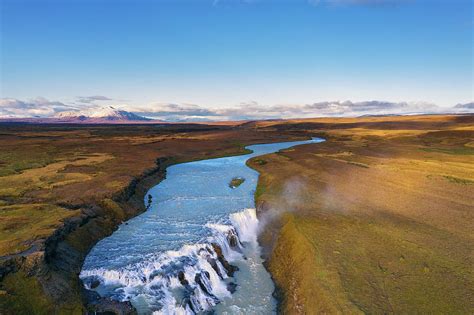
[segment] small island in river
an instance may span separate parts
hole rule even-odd
[[[235,177],[230,181],[229,186],[230,188],[234,189],[240,186],[245,180],[245,178],[239,177]]]

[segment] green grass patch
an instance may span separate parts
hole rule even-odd
[[[246,148],[247,145],[244,144],[240,142],[236,141],[231,143],[233,144],[233,145],[238,147],[239,149],[239,154],[243,155],[252,153],[252,150]]]
[[[255,159],[254,162],[256,165],[264,165],[268,163],[266,160],[262,159]]]
[[[0,295],[0,313],[5,315],[10,314],[20,315],[25,314],[36,314],[40,315],[45,314],[82,314],[83,311],[79,296],[73,295],[69,297],[70,301],[60,306],[56,305],[51,299],[47,297],[43,290],[42,286],[36,277],[31,277],[21,270],[17,272],[8,274],[3,280],[2,285],[3,291]],[[9,311],[3,314],[2,310]]]
[[[61,222],[63,220],[77,213],[77,211],[68,210],[57,206],[45,204],[17,204],[19,205],[3,206],[0,209],[0,256],[17,253],[28,249],[31,245],[31,241],[48,237]]]
[[[275,153],[275,154],[284,158],[287,160],[292,160],[292,158],[286,154],[285,153],[287,152],[280,151],[278,152]]]
[[[255,200],[258,200],[266,190],[266,188],[263,184],[259,182],[256,189],[255,194]]]
[[[348,161],[347,163],[353,165],[364,168],[369,168],[369,165],[368,165],[364,163],[356,162],[352,161]]]
[[[0,309],[11,311],[11,314],[50,314],[54,313],[53,302],[47,298],[43,292],[41,285],[36,278],[28,277],[24,272],[20,271],[15,273],[11,273],[6,276],[3,282],[3,286],[7,289],[7,293],[0,296]]]
[[[55,151],[47,147],[37,147],[38,150],[30,150],[26,151],[18,150],[6,150],[0,153],[0,176],[5,176],[19,173],[24,170],[43,167],[56,161],[53,157],[56,153]]]
[[[468,179],[456,177],[454,176],[445,175],[443,177],[453,183],[465,185],[470,185],[474,184],[474,181]]]
[[[474,148],[466,147],[458,147],[454,148],[421,148],[422,151],[429,152],[441,153],[455,155],[473,155],[474,153]]]

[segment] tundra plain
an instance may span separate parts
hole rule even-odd
[[[267,249],[268,267],[279,289],[280,311],[285,314],[347,313],[394,314],[471,314],[474,310],[474,251],[474,126],[472,116],[422,116],[391,119],[347,120],[335,125],[330,121],[324,136],[328,141],[315,145],[305,145],[260,158],[260,162],[250,164],[261,173],[257,194],[260,215],[266,224],[261,239]],[[321,120],[308,121],[290,121],[273,127],[279,129],[293,129],[303,126],[309,132],[321,129]],[[272,128],[271,124],[260,123],[261,127]]]
[[[84,257],[96,242],[112,233],[121,222],[146,210],[143,200],[147,189],[163,178],[167,166],[176,163],[244,153],[248,144],[304,139],[317,136],[327,140],[322,143],[300,146],[251,160],[249,165],[262,173],[255,196],[262,227],[260,241],[264,247],[267,266],[275,281],[280,312],[288,314],[341,313],[472,313],[474,309],[474,277],[472,268],[474,256],[474,115],[427,115],[350,118],[330,118],[241,122],[212,125],[203,124],[96,126],[8,124],[0,125],[0,314],[82,314],[85,310],[124,311],[120,306],[104,302],[100,309],[89,303],[78,276]]]

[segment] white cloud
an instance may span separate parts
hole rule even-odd
[[[76,98],[76,101],[80,103],[93,103],[97,101],[111,101],[112,99],[105,96],[99,95],[95,95],[93,96],[80,96]]]
[[[75,101],[68,103],[57,101],[51,101],[43,97],[39,97],[25,101],[13,98],[0,98],[0,117],[14,118],[33,117],[52,117],[62,112],[77,112],[94,109],[102,107],[97,103],[105,101],[111,101],[113,100],[105,96],[96,95],[94,96],[84,96],[76,97]]]
[[[194,104],[182,103],[153,103],[141,106],[134,106],[120,105],[121,109],[146,117],[169,121],[244,120],[288,118],[333,117],[398,114],[433,113],[441,113],[442,109],[433,104],[420,102],[402,102],[368,101],[363,102],[337,101],[317,102],[309,104],[281,104],[269,106],[262,105],[255,101],[250,101],[230,107],[210,108]],[[94,102],[98,100],[110,100],[108,97],[86,97],[90,102],[67,104],[62,102],[52,101],[42,98],[26,101],[10,98],[0,99],[0,117],[53,117],[62,112],[84,112],[95,110],[101,107]],[[472,110],[472,104],[458,105],[450,109],[451,112],[464,112]]]
[[[17,99],[11,98],[0,98],[0,117],[47,117],[52,116],[59,112],[67,110],[75,110],[74,106],[68,105],[61,102],[54,101],[50,101],[41,97],[39,97],[34,99],[26,101],[22,101]]]
[[[350,116],[396,114],[435,113],[440,110],[436,105],[428,103],[386,102],[379,101],[357,102],[346,101],[322,102],[302,105],[296,104],[267,106],[261,105],[254,101],[250,101],[234,107],[212,109],[190,104],[156,104],[142,108],[132,108],[131,111],[142,116],[157,118],[163,120],[173,121],[194,120],[244,120],[263,119],[286,118],[303,118],[329,116]]]
[[[468,103],[458,104],[453,107],[454,111],[458,113],[473,113],[474,111],[474,102],[470,102]]]

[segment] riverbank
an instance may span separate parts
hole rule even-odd
[[[78,277],[85,256],[96,242],[112,233],[120,223],[144,211],[143,197],[147,190],[163,178],[166,167],[172,164],[221,156],[246,153],[243,145],[268,141],[268,136],[276,141],[293,137],[279,133],[265,134],[225,126],[221,127],[201,125],[160,127],[152,126],[100,126],[86,127],[56,126],[29,126],[2,126],[1,170],[0,209],[1,219],[0,306],[3,314],[18,314],[83,313],[87,303],[98,297],[84,291]],[[89,304],[92,310],[105,310],[134,313],[129,305],[104,301]]]
[[[324,131],[327,141],[316,145],[305,145],[252,160],[248,163],[261,173],[256,196],[260,220],[265,224],[259,241],[264,245],[268,268],[276,284],[280,312],[286,314],[335,313],[471,313],[473,309],[474,279],[471,268],[474,262],[472,258],[474,219],[474,170],[472,163],[474,152],[474,116],[422,116],[384,119],[376,118],[366,120],[348,119],[338,125],[328,119],[291,121],[276,125],[263,122],[256,124],[256,128],[274,128],[282,130],[304,128],[309,132]]]

